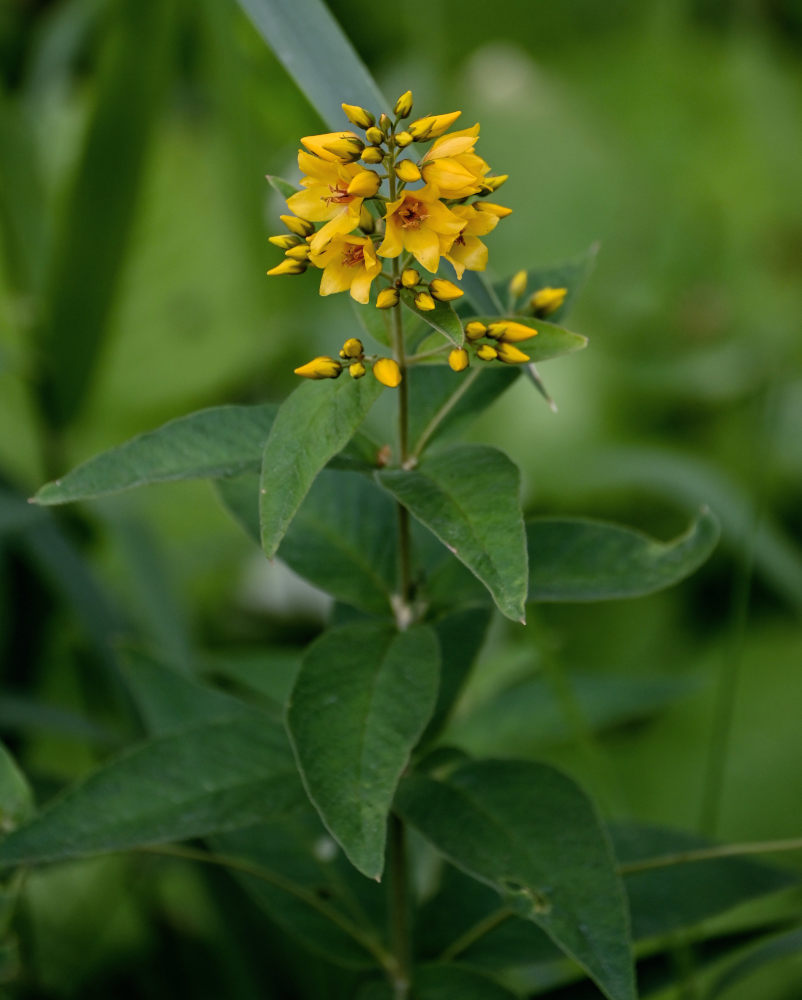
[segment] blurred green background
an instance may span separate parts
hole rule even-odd
[[[401,6],[334,0],[329,5],[391,101],[411,87],[419,113],[463,109],[462,125],[482,122],[481,155],[509,180],[498,197],[515,212],[489,239],[492,277],[576,257],[598,243],[597,265],[567,326],[591,337],[588,350],[543,365],[542,375],[560,410],[555,416],[524,380],[480,419],[472,436],[505,447],[524,472],[527,512],[601,515],[669,539],[705,503],[721,518],[724,539],[712,562],[679,589],[635,602],[538,608],[527,633],[498,622],[450,735],[477,753],[533,755],[562,763],[597,795],[606,814],[698,829],[735,841],[799,836],[802,817],[802,629],[802,8],[797,0],[566,0],[559,4],[521,0],[408,0]],[[281,399],[294,385],[293,367],[357,332],[348,300],[318,298],[314,278],[265,279],[278,256],[265,237],[278,230],[280,204],[263,179],[266,172],[295,180],[298,137],[325,130],[236,3],[217,0],[0,0],[0,685],[0,732],[44,798],[131,737],[133,724],[115,680],[113,636],[128,633],[176,664],[275,694],[288,680],[261,672],[260,644],[278,640],[291,660],[326,612],[319,596],[266,562],[225,515],[207,483],[164,486],[48,517],[46,529],[28,530],[21,498],[93,453],[202,405]],[[243,914],[224,878],[154,861],[113,859],[36,874],[20,908],[27,997],[262,995]],[[726,997],[791,1000],[802,992],[799,958],[730,990]],[[199,957],[230,919],[243,926],[239,947]]]

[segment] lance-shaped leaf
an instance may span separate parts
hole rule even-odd
[[[319,0],[240,0],[240,4],[300,89],[325,122],[333,129],[340,129],[348,124],[340,106],[342,102],[360,105],[377,112],[391,110],[360,58],[324,3]]]
[[[303,794],[284,732],[265,715],[253,710],[189,727],[145,741],[112,760],[63,795],[0,844],[0,866],[50,862],[190,838],[232,829],[275,818],[296,805]]]
[[[414,303],[414,293],[404,291],[401,297],[402,303],[421,320],[443,335],[453,344],[457,347],[462,347],[464,342],[464,333],[461,321],[452,306],[446,302],[436,301],[434,310],[419,310]]]
[[[436,636],[428,626],[416,626],[402,633],[383,623],[366,622],[329,630],[310,647],[303,661],[288,705],[287,720],[289,732],[306,788],[323,821],[356,868],[371,879],[382,876],[387,820],[397,782],[435,706],[439,674],[439,649]]]
[[[90,499],[151,483],[181,479],[231,476],[250,468],[258,469],[264,444],[278,408],[273,403],[257,406],[223,406],[206,409],[171,421],[156,430],[142,434],[121,445],[93,457],[59,479],[43,486],[34,497],[36,503],[47,505]]]
[[[635,530],[608,523],[584,519],[542,518],[527,523],[529,559],[530,601],[593,601],[640,596],[671,586],[693,573],[711,554],[717,543],[719,535],[718,521],[708,510],[704,509],[683,535],[667,543],[659,542]]]
[[[542,319],[520,316],[480,316],[475,318],[487,325],[507,319],[512,322],[531,328],[537,332],[532,338],[519,342],[515,346],[522,350],[534,364],[583,349],[587,346],[588,340],[585,336],[569,331],[560,326]]]
[[[503,614],[516,621],[523,621],[527,584],[527,559],[524,529],[519,500],[520,479],[517,467],[500,450],[484,445],[462,444],[426,457],[412,470],[386,470],[376,473],[378,481],[465,564],[486,587]]]
[[[457,866],[496,889],[515,912],[539,925],[563,951],[578,962],[611,1000],[634,1000],[635,994],[625,893],[604,831],[591,801],[569,778],[550,766],[521,761],[489,761],[467,763],[442,780],[416,776],[403,781],[395,803],[401,814]]]
[[[260,493],[260,517],[262,546],[269,559],[273,557],[295,514],[318,474],[328,461],[345,447],[384,387],[372,377],[356,381],[346,377],[340,379],[304,383],[296,388],[280,407],[265,445],[262,461]]]

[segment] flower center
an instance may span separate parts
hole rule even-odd
[[[428,217],[423,203],[415,199],[408,199],[398,210],[397,215],[399,224],[402,229],[419,229]]]
[[[323,199],[328,204],[334,203],[341,204],[346,204],[353,200],[353,196],[349,195],[346,187],[337,184],[336,186],[329,185],[329,189],[332,195]]]
[[[357,244],[349,244],[343,253],[342,262],[344,266],[349,267],[360,265],[364,263],[364,246]]]

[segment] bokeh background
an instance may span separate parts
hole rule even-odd
[[[498,197],[515,212],[490,238],[492,277],[597,251],[595,268],[567,325],[591,338],[587,351],[542,365],[557,414],[522,380],[476,424],[473,437],[504,446],[523,469],[527,512],[604,516],[670,539],[707,503],[722,521],[722,543],[709,564],[678,589],[634,602],[539,608],[527,633],[498,622],[451,736],[477,753],[535,755],[565,765],[598,797],[606,814],[695,829],[736,841],[799,836],[802,819],[802,336],[802,8],[797,0],[563,0],[407,0],[399,5],[333,0],[329,5],[390,100],[411,87],[419,113],[463,109],[462,124],[482,121],[481,155],[510,178]],[[28,531],[20,499],[86,457],[192,409],[227,402],[279,400],[294,386],[293,367],[356,332],[349,301],[318,298],[314,278],[267,279],[280,204],[263,180],[267,172],[295,180],[298,137],[324,128],[236,3],[217,0],[0,0],[0,732],[44,798],[131,737],[104,661],[111,633],[128,632],[180,665],[275,694],[288,682],[260,674],[260,643],[279,640],[292,660],[327,612],[321,597],[261,558],[204,483],[167,485],[54,515],[45,533]],[[239,998],[260,995],[244,928],[240,952],[210,947],[236,907],[224,876],[113,858],[32,876],[21,912],[29,997],[208,995],[210,977],[221,976]],[[802,962],[793,956],[726,995],[791,1000],[802,992]]]

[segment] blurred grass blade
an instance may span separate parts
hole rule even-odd
[[[719,531],[717,519],[708,511],[703,510],[685,533],[671,542],[662,543],[634,530],[603,522],[582,519],[544,518],[527,523],[530,576],[529,601],[595,601],[641,596],[673,585],[696,570],[710,555],[718,541]]]
[[[342,102],[363,106],[375,112],[387,111],[391,108],[345,34],[321,0],[239,0],[241,6],[299,88],[331,130],[350,128],[341,108]]]
[[[115,5],[111,31],[102,54],[97,103],[54,252],[45,308],[37,333],[45,364],[42,388],[44,410],[52,426],[63,427],[76,416],[87,393],[115,298],[138,204],[150,134],[157,119],[168,75],[174,0],[143,4],[140,0],[123,0]]]
[[[265,404],[260,406],[223,406],[206,409],[174,420],[153,431],[140,435],[121,445],[93,457],[61,478],[43,486],[34,497],[36,503],[46,505],[85,500],[156,482],[194,478],[214,478],[238,474],[250,468],[259,469],[264,443],[271,429],[277,406]]]

